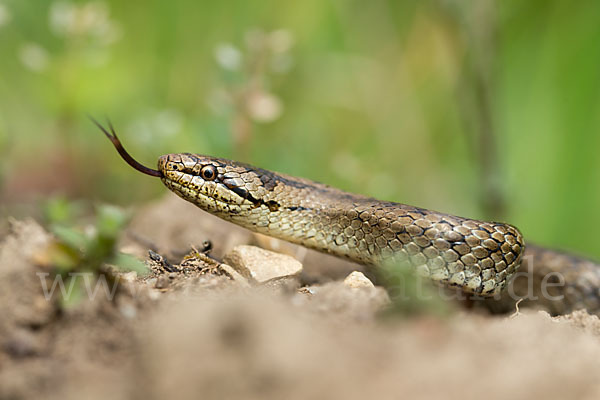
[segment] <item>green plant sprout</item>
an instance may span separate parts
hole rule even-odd
[[[134,271],[138,274],[143,275],[150,272],[144,263],[133,256],[119,252],[116,247],[117,240],[129,220],[129,215],[120,208],[109,205],[100,205],[95,208],[95,223],[83,229],[74,223],[82,213],[81,204],[69,201],[63,198],[55,198],[47,202],[45,209],[45,215],[50,231],[54,234],[55,238],[40,258],[42,265],[52,268],[54,276],[59,276],[65,280],[65,286],[74,288],[69,290],[67,296],[62,296],[59,300],[64,307],[74,306],[80,303],[82,292],[82,284],[81,279],[83,273],[90,273],[97,279],[103,276],[109,285],[119,285],[119,276],[115,272],[127,272]],[[114,266],[116,270],[110,269],[108,265]],[[74,279],[79,282],[70,282]]]

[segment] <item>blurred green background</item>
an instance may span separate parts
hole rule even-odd
[[[212,2],[189,1],[44,1],[0,0],[0,188],[4,215],[14,213],[22,203],[37,204],[55,193],[93,201],[135,205],[160,196],[166,191],[158,180],[139,174],[126,165],[86,116],[110,117],[127,149],[144,164],[154,165],[159,155],[171,152],[195,152],[239,159],[267,168],[314,179],[353,191],[469,217],[506,220],[518,226],[530,241],[577,251],[600,258],[596,226],[600,226],[600,44],[600,1],[567,2],[558,0],[446,0],[374,1],[309,0],[290,2],[267,0]]]

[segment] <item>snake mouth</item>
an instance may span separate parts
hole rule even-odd
[[[243,198],[237,198],[230,196],[223,192],[222,184],[206,187],[196,188],[168,177],[164,177],[160,179],[167,188],[181,198],[212,214],[220,216],[226,219],[232,219],[249,211],[255,206]]]

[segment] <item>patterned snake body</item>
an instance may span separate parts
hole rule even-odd
[[[111,141],[123,159],[135,169],[150,176],[159,177],[168,188],[184,199],[210,213],[255,231],[365,264],[378,265],[388,260],[411,265],[422,275],[428,277],[443,286],[460,288],[459,293],[472,293],[485,300],[472,305],[482,305],[491,310],[501,312],[514,311],[516,302],[544,308],[553,314],[564,314],[581,308],[600,315],[600,264],[562,252],[535,246],[524,249],[523,235],[512,225],[468,219],[397,203],[383,201],[342,191],[316,182],[269,171],[225,159],[186,153],[164,155],[159,158],[157,170],[146,167],[135,160],[123,147],[110,122],[108,130],[92,119]]]
[[[466,292],[490,297],[500,292],[519,265],[524,246],[522,235],[512,225],[467,219],[398,203],[388,202],[346,192],[315,182],[269,171],[233,161],[200,155],[186,153],[165,155],[159,158],[158,166],[163,183],[179,196],[210,213],[255,231],[365,264],[375,265],[387,261],[410,263],[419,273],[443,285],[459,287]]]

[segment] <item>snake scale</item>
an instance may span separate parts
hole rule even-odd
[[[399,203],[383,201],[347,192],[316,182],[266,170],[226,159],[188,153],[163,155],[159,157],[157,170],[146,167],[136,161],[124,150],[110,122],[108,130],[91,120],[106,134],[123,158],[134,168],[148,175],[159,177],[172,192],[210,213],[254,231],[364,264],[376,266],[388,261],[411,265],[418,273],[445,287],[455,288],[483,299],[489,308],[500,310],[510,309],[518,298],[525,297],[526,302],[539,303],[554,314],[564,313],[583,308],[591,312],[600,311],[600,266],[590,261],[547,249],[529,245],[526,251],[523,237],[516,227],[508,224],[464,218]],[[510,282],[513,286],[504,290]]]

